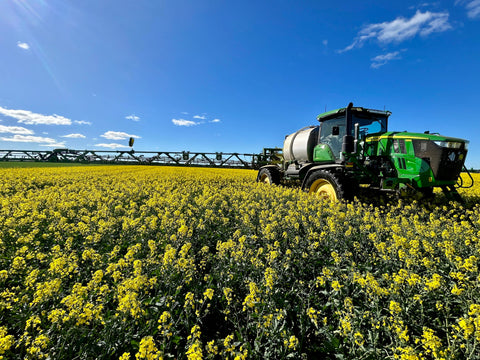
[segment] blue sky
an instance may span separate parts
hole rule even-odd
[[[480,168],[480,125],[477,107],[480,95],[480,0],[420,1],[326,1],[124,0],[1,0],[0,8],[0,148],[37,150],[64,147],[75,149],[128,149],[128,137],[135,137],[134,150],[258,153],[265,147],[283,146],[283,137],[305,126],[315,124],[318,113],[346,106],[351,101],[358,106],[391,110],[390,130],[421,132],[426,130],[471,140],[466,166]]]

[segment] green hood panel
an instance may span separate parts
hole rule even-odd
[[[469,142],[463,139],[445,136],[438,134],[413,133],[411,132],[387,132],[380,134],[373,134],[366,137],[365,141],[369,142],[374,141],[378,141],[381,139],[416,139],[423,140],[440,141],[463,142]]]

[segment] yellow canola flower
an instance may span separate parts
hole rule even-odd
[[[458,322],[459,327],[463,330],[464,335],[463,335],[465,339],[468,339],[470,335],[471,335],[474,333],[475,329],[474,323],[469,319],[463,319],[465,318],[461,319]]]
[[[210,288],[209,288],[203,293],[205,301],[207,299],[212,300],[214,295],[214,290]]]
[[[197,341],[189,347],[186,353],[187,357],[188,360],[199,360],[203,359],[203,354],[201,344]]]
[[[474,303],[478,297],[480,234],[479,180],[473,189],[460,190],[467,203],[432,203],[429,209],[418,203],[405,201],[379,206],[360,203],[323,204],[294,187],[271,187],[255,183],[256,172],[236,169],[206,169],[130,166],[0,169],[0,251],[4,256],[4,267],[0,272],[0,311],[5,322],[0,327],[0,348],[8,357],[18,344],[31,357],[47,356],[55,344],[71,342],[68,333],[78,334],[94,328],[100,338],[107,337],[110,329],[137,334],[132,344],[141,339],[139,349],[133,346],[116,351],[123,358],[161,358],[164,348],[166,357],[190,358],[211,357],[237,359],[261,357],[261,351],[278,351],[278,357],[299,357],[312,351],[308,340],[299,345],[298,339],[314,339],[318,334],[342,338],[337,351],[368,359],[369,339],[390,339],[391,343],[382,347],[384,358],[408,359],[461,357],[480,340],[480,305]],[[218,338],[204,330],[200,336],[195,324],[207,324],[213,311],[210,304],[215,304],[231,336]],[[293,313],[303,318],[302,330],[290,328]],[[298,301],[282,302],[282,294],[298,293]],[[451,317],[448,323],[431,321],[432,314]],[[242,335],[257,333],[262,335],[251,341]],[[430,325],[418,336],[419,323]],[[328,304],[336,304],[341,310],[334,314]],[[186,344],[180,350],[175,344]]]
[[[284,340],[284,346],[289,349],[294,350],[296,349],[299,343],[299,340],[293,335],[291,336],[290,336],[288,340]]]
[[[399,303],[395,301],[391,300],[393,301],[390,301],[389,309],[391,314],[394,315],[399,313],[403,310],[402,309]]]
[[[426,351],[428,353],[432,353],[436,358],[440,352],[440,349],[442,345],[441,339],[435,335],[434,331],[430,328],[424,327],[421,341],[422,345]]]
[[[456,283],[451,291],[452,294],[457,295],[457,296],[462,294],[465,290],[464,288],[459,288]]]
[[[314,309],[314,308],[311,307],[307,309],[307,314],[311,321],[314,323],[315,327],[319,328],[318,327],[318,318],[320,314],[320,311]]]
[[[188,308],[190,307],[193,309],[195,309],[194,295],[192,292],[188,292],[185,296],[185,299],[184,308]]]
[[[277,272],[272,268],[271,267],[267,267],[265,270],[264,278],[266,287],[267,289],[267,293],[268,293],[272,290],[277,276]]]
[[[425,289],[431,291],[437,289],[441,286],[442,277],[439,275],[435,273],[434,273],[431,278],[432,279],[428,279],[425,283]]]
[[[139,345],[139,349],[136,355],[135,356],[137,360],[145,359],[148,360],[154,360],[158,359],[159,360],[163,359],[161,352],[160,352],[155,344],[154,340],[152,336],[149,336],[142,338]]]
[[[119,358],[119,360],[130,360],[130,353],[128,352],[126,352],[122,354]]]
[[[364,337],[360,332],[356,332],[354,335],[355,343],[359,346],[363,346],[365,342]]]
[[[480,304],[471,304],[469,308],[469,310],[468,314],[471,316],[479,316],[480,314]]]
[[[235,337],[231,334],[224,339],[223,344],[225,351],[227,354],[233,352],[235,348],[235,346],[231,344],[234,338]]]
[[[13,346],[14,342],[14,336],[12,335],[8,335],[7,328],[3,326],[1,327],[0,328],[0,355],[4,354],[7,351]]]
[[[344,286],[342,285],[341,285],[339,281],[335,280],[333,280],[331,285],[334,290],[336,291],[340,291],[340,289]]]
[[[396,359],[405,360],[419,360],[424,359],[424,357],[417,353],[414,348],[410,347],[411,346],[403,347],[400,346],[395,349],[396,352],[395,357]]]
[[[244,311],[248,308],[253,308],[260,300],[259,295],[258,297],[259,290],[255,282],[249,282],[248,286],[249,288],[249,293],[245,298],[243,304],[243,311]]]

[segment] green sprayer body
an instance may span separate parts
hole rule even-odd
[[[400,193],[412,193],[433,194],[433,187],[441,187],[448,195],[459,196],[455,188],[463,168],[469,143],[467,140],[429,133],[393,132],[388,130],[388,119],[392,112],[355,107],[350,103],[348,107],[320,114],[317,118],[321,124],[301,129],[285,138],[283,150],[283,163],[274,165],[268,165],[260,169],[257,180],[275,183],[285,179],[290,180],[295,179],[300,180],[304,190],[317,193],[325,181],[331,184],[340,199],[354,196],[360,185],[381,191],[388,191]]]

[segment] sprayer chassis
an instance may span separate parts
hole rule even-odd
[[[390,112],[355,107],[350,103],[348,107],[332,111],[319,115],[320,125],[303,128],[285,138],[283,152],[283,161],[278,164],[271,164],[260,168],[257,180],[274,184],[279,183],[283,180],[298,180],[303,190],[334,200],[343,198],[350,199],[357,194],[360,186],[369,188],[376,191],[386,191],[403,195],[412,194],[423,196],[432,196],[434,187],[440,187],[450,197],[458,199],[458,193],[455,187],[459,180],[466,156],[468,144],[466,140],[428,133],[392,132],[387,131],[387,124]]]

